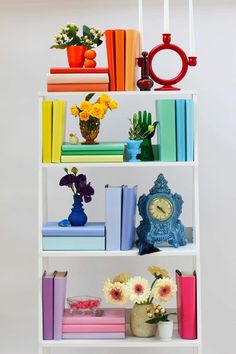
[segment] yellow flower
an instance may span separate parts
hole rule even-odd
[[[87,101],[82,101],[79,106],[79,107],[82,111],[86,110],[87,111],[91,111],[89,110],[93,107],[92,106],[91,102]]]
[[[92,107],[90,111],[91,116],[95,117],[96,118],[100,119],[104,118],[104,110],[103,105],[99,103],[95,103]]]
[[[161,275],[163,277],[167,277],[169,276],[168,271],[159,267],[152,265],[154,266],[149,266],[148,269],[149,272],[156,277]]]
[[[89,119],[90,115],[89,111],[85,110],[81,112],[80,112],[79,116],[82,121],[87,121]]]
[[[104,116],[106,113],[108,108],[106,104],[102,103],[101,104],[102,108],[103,106],[104,112]]]
[[[111,100],[109,96],[110,95],[104,94],[103,94],[99,97],[98,101],[99,99],[99,103],[103,103],[108,106]]]
[[[110,102],[108,106],[111,110],[113,109],[117,109],[118,108],[118,104],[117,101],[113,100],[111,101]]]
[[[71,106],[70,110],[71,110],[72,115],[76,117],[77,116],[79,115],[79,111],[77,107],[78,106],[73,105],[75,106]]]
[[[117,275],[113,280],[113,282],[126,283],[128,282],[131,277],[132,276],[128,273],[121,273]]]

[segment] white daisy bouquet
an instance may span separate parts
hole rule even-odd
[[[148,305],[152,304],[154,300],[160,302],[164,302],[170,300],[175,294],[177,289],[176,284],[169,276],[167,271],[156,266],[150,266],[148,269],[149,271],[155,278],[151,284],[147,279],[139,276],[130,277],[132,276],[128,273],[121,273],[112,280],[108,278],[104,281],[104,285],[103,289],[105,298],[108,303],[113,304],[119,305],[123,305],[130,301],[137,304],[144,304]],[[154,314],[149,311],[148,317],[154,316]],[[148,306],[147,309],[148,312]]]

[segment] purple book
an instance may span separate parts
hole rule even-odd
[[[46,340],[52,340],[53,338],[53,282],[54,274],[48,275],[47,276],[45,271],[42,278],[42,300],[43,320],[43,339]]]
[[[65,304],[66,290],[67,272],[61,272],[55,271],[54,274],[54,339],[57,340],[62,339],[62,321]]]
[[[124,339],[125,337],[125,332],[115,332],[113,333],[63,333],[62,335],[62,339]]]
[[[137,186],[131,187],[124,186],[123,189],[122,213],[122,217],[121,238],[121,250],[129,250],[133,248],[135,239],[135,227],[136,217],[137,195]]]
[[[106,250],[110,251],[113,250],[120,250],[121,228],[121,218],[122,196],[122,186],[118,186],[112,187],[114,186],[105,185],[105,210],[106,232]]]

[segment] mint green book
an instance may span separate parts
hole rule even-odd
[[[160,161],[168,161],[166,162],[176,161],[176,133],[175,110],[175,100],[171,99],[165,100],[156,100],[156,108],[157,120],[159,124],[159,130],[158,128],[159,135],[158,139],[159,147],[158,151],[159,153],[159,157]]]
[[[94,151],[102,151],[104,155],[105,151],[120,151],[123,153],[125,145],[125,143],[123,142],[104,142],[96,145],[91,145],[75,144],[71,145],[73,144],[66,143],[62,144],[62,152],[67,151],[71,152],[72,151],[78,151],[85,152],[92,151],[92,154],[94,154]]]
[[[86,156],[93,155],[123,155],[124,151],[124,149],[120,150],[87,150],[89,151],[81,150],[75,150],[68,151],[66,150],[61,152],[62,156],[71,155],[88,155]]]

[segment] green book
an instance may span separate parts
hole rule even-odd
[[[85,156],[94,155],[123,155],[124,151],[122,150],[116,150],[112,151],[108,150],[101,150],[85,151],[74,150],[70,151],[62,151],[61,155],[63,156],[72,155],[87,155]]]
[[[176,135],[175,112],[175,100],[171,99],[165,100],[156,100],[156,107],[157,119],[159,123],[159,137],[158,141],[159,145],[159,157],[160,161],[168,161],[166,162],[176,161]]]
[[[88,151],[92,152],[93,155],[95,151],[102,151],[104,155],[106,151],[110,151],[113,155],[113,151],[118,151],[121,153],[123,153],[125,145],[125,143],[123,142],[104,142],[96,145],[92,145],[74,144],[64,143],[62,146],[62,152],[68,151],[70,152],[74,151],[79,152],[77,151],[84,152],[88,152]]]

